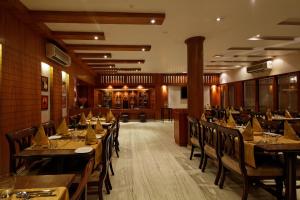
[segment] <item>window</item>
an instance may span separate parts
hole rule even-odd
[[[259,79],[259,111],[262,112],[267,112],[265,111],[269,108],[272,109],[273,107],[273,78],[274,77],[270,78]]]
[[[228,98],[229,102],[228,101],[229,105],[229,106],[233,106],[234,108],[235,104],[235,86],[233,85],[229,85],[228,91],[228,95],[229,99]]]
[[[255,98],[256,94],[254,93],[256,93],[255,80],[248,80],[250,81],[245,81],[244,84],[244,106],[246,110],[253,110],[254,112],[255,108]]]
[[[279,106],[279,110],[283,110],[287,109],[294,112],[298,111],[298,107],[297,102],[298,104],[298,99],[297,76],[294,74],[288,74],[290,75],[286,75],[280,76],[278,78],[278,88]]]

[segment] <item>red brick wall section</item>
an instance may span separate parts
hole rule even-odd
[[[1,69],[0,92],[0,152],[0,172],[8,171],[8,146],[5,135],[8,132],[39,124],[41,119],[40,104],[40,91],[40,79],[41,69],[38,55],[41,55],[43,41],[30,30],[25,27],[25,25],[16,20],[5,11],[0,9],[0,38],[4,38],[3,47],[3,61]]]
[[[61,72],[62,68],[51,62],[45,58],[45,40],[39,35],[25,24],[12,15],[9,10],[0,7],[0,41],[3,51],[2,66],[0,66],[0,173],[8,171],[8,162],[9,154],[8,145],[5,136],[6,133],[20,129],[26,128],[39,125],[41,121],[41,61],[45,62],[53,67],[53,85],[51,93],[52,98],[51,105],[51,118],[57,124],[61,121],[62,115],[62,83]],[[75,65],[64,69],[70,76],[70,86],[69,97],[74,96],[73,87],[73,78],[75,74],[79,74],[85,77],[91,83],[95,81],[93,76],[87,71],[79,66]],[[69,106],[72,106],[73,98],[69,98]]]

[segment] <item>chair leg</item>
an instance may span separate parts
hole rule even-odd
[[[109,175],[107,177],[107,183],[110,190],[112,190],[112,187]]]
[[[276,191],[277,195],[276,195],[278,200],[284,199],[283,198],[282,194],[283,186],[283,182],[282,178],[276,177],[278,178],[275,178],[276,187]]]
[[[119,155],[117,147],[115,145],[115,151],[118,158],[119,158]]]
[[[205,172],[205,168],[206,168],[208,156],[207,157],[206,153],[203,154],[204,158],[203,164],[201,170],[202,168],[202,172]]]
[[[110,194],[110,190],[108,182],[108,179],[106,177],[105,181],[105,185],[107,193],[108,194]]]
[[[114,170],[113,169],[112,162],[110,162],[110,169],[113,176],[114,174]]]
[[[103,200],[103,194],[102,190],[103,186],[103,180],[104,182],[103,177],[101,177],[100,176],[99,181],[98,185],[99,183],[98,188],[98,194],[99,200]]]
[[[201,153],[201,155],[199,167],[200,170],[203,166],[204,156],[204,154],[205,154],[203,150]]]
[[[249,181],[247,177],[244,177],[244,181],[243,190],[242,200],[247,200],[249,188]]]
[[[216,185],[218,185],[220,179],[222,167],[220,159],[218,162],[218,170],[214,183]]]
[[[221,175],[219,183],[219,188],[222,189],[223,189],[225,178],[226,174],[226,170],[224,166],[222,166],[221,169]]]
[[[192,145],[190,157],[190,160],[192,160],[193,155],[194,151],[194,147],[195,149],[194,145]]]

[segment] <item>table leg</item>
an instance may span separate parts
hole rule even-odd
[[[296,164],[297,154],[292,152],[286,152],[285,155],[286,179],[286,186],[285,195],[285,199],[290,200],[295,200],[297,199],[296,188]]]

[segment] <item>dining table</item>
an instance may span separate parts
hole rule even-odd
[[[286,182],[285,183],[285,187],[286,187],[284,196],[286,200],[297,200],[296,185],[296,175],[297,159],[297,155],[300,154],[300,141],[284,138],[286,137],[273,133],[263,132],[262,135],[258,135],[254,136],[254,141],[244,141],[245,153],[245,162],[252,167],[256,167],[255,158],[256,153],[262,152],[267,153],[283,153],[284,157],[284,164],[285,178]],[[267,135],[268,139],[265,139]]]
[[[57,162],[56,170],[58,173],[62,173],[64,169],[64,164],[65,158],[70,158],[76,160],[80,159],[84,160],[88,160],[92,157],[96,158],[95,159],[95,167],[99,164],[101,160],[102,148],[102,139],[105,135],[96,135],[97,139],[97,143],[90,145],[86,144],[85,138],[86,130],[80,130],[76,131],[70,131],[70,134],[64,135],[57,135],[49,137],[49,146],[41,146],[33,145],[19,152],[14,155],[15,158],[24,159],[29,159],[27,160],[33,159],[40,158],[38,159],[45,158],[49,158],[56,159],[60,162]]]
[[[17,196],[25,193],[27,195],[33,195],[34,199],[39,200],[39,199],[56,200],[69,200],[69,189],[75,178],[76,174],[62,174],[58,175],[38,175],[20,176],[16,176],[15,179],[16,180],[14,190],[14,194],[11,199],[20,199]]]

